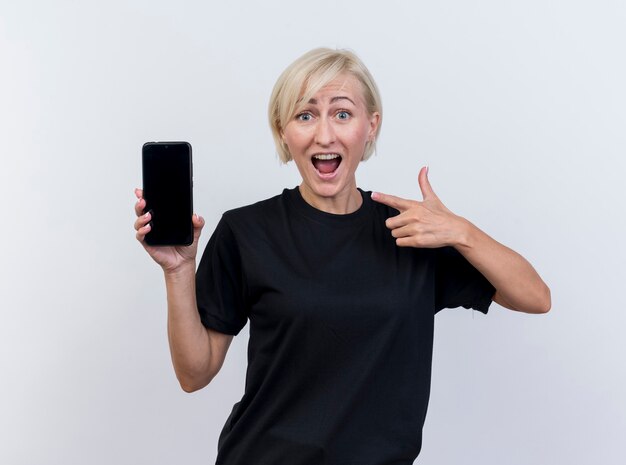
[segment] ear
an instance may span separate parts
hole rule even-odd
[[[370,117],[370,130],[368,134],[368,141],[372,143],[375,141],[377,132],[380,122],[380,115],[378,112],[374,112]]]

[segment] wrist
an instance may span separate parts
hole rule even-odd
[[[455,235],[455,239],[451,245],[457,249],[466,248],[472,248],[474,241],[475,233],[477,229],[470,221],[464,218],[459,216],[457,221],[458,221],[457,231]]]
[[[163,268],[165,280],[175,281],[186,280],[191,275],[195,276],[196,265],[195,260],[184,261],[181,265],[171,268],[167,269]]]

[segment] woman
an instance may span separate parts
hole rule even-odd
[[[381,125],[382,108],[378,91],[370,73],[353,53],[318,48],[295,60],[278,79],[269,104],[270,123],[281,161],[294,161],[302,178],[300,185],[269,199],[224,213],[204,252],[196,274],[195,252],[204,221],[194,214],[195,241],[190,247],[149,247],[143,241],[151,226],[140,189],[136,189],[137,239],[164,270],[167,290],[169,341],[175,370],[183,390],[190,392],[205,387],[220,370],[232,339],[250,319],[249,362],[244,396],[234,406],[219,438],[217,463],[227,465],[250,464],[412,464],[419,453],[430,388],[434,316],[441,308],[462,306],[486,312],[492,300],[505,307],[528,313],[544,313],[550,309],[550,291],[527,261],[445,207],[429,185],[427,167],[418,173],[423,202],[359,190],[355,177],[356,167],[373,153]]]

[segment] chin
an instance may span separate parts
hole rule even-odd
[[[336,197],[344,191],[348,187],[342,184],[334,183],[320,183],[318,182],[312,185],[310,184],[307,185],[308,189],[316,195],[320,197],[328,198],[332,198]]]

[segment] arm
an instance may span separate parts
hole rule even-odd
[[[170,351],[175,372],[183,391],[191,392],[201,389],[210,383],[222,367],[228,349],[234,336],[206,328],[202,325],[197,308],[195,288],[195,262],[173,272],[165,272],[168,308],[168,336]]]
[[[422,168],[418,178],[424,201],[408,200],[385,194],[372,193],[373,199],[399,210],[400,214],[387,220],[386,224],[396,239],[396,245],[403,247],[434,247],[453,246],[479,271],[483,274],[497,290],[492,300],[507,308],[527,313],[545,313],[549,311],[551,304],[550,290],[530,264],[521,255],[497,242],[467,220],[453,213],[444,206],[432,189],[427,177],[427,168]]]
[[[550,290],[529,262],[518,253],[498,242],[467,220],[458,216],[458,241],[453,246],[496,288],[496,292],[492,300],[506,308],[527,313],[545,313],[549,311],[551,306],[551,299]]]
[[[148,253],[163,269],[165,278],[168,308],[168,338],[173,365],[176,375],[183,390],[189,393],[207,386],[221,368],[233,337],[204,327],[201,322],[197,307],[195,289],[195,260],[199,236],[204,225],[204,220],[196,215],[192,218],[194,229],[194,243],[187,247],[155,247],[147,245],[144,240],[145,236],[150,230],[150,213],[144,213],[145,201],[142,197],[142,189],[136,189],[137,202],[134,209],[138,219],[135,222],[136,238]]]

